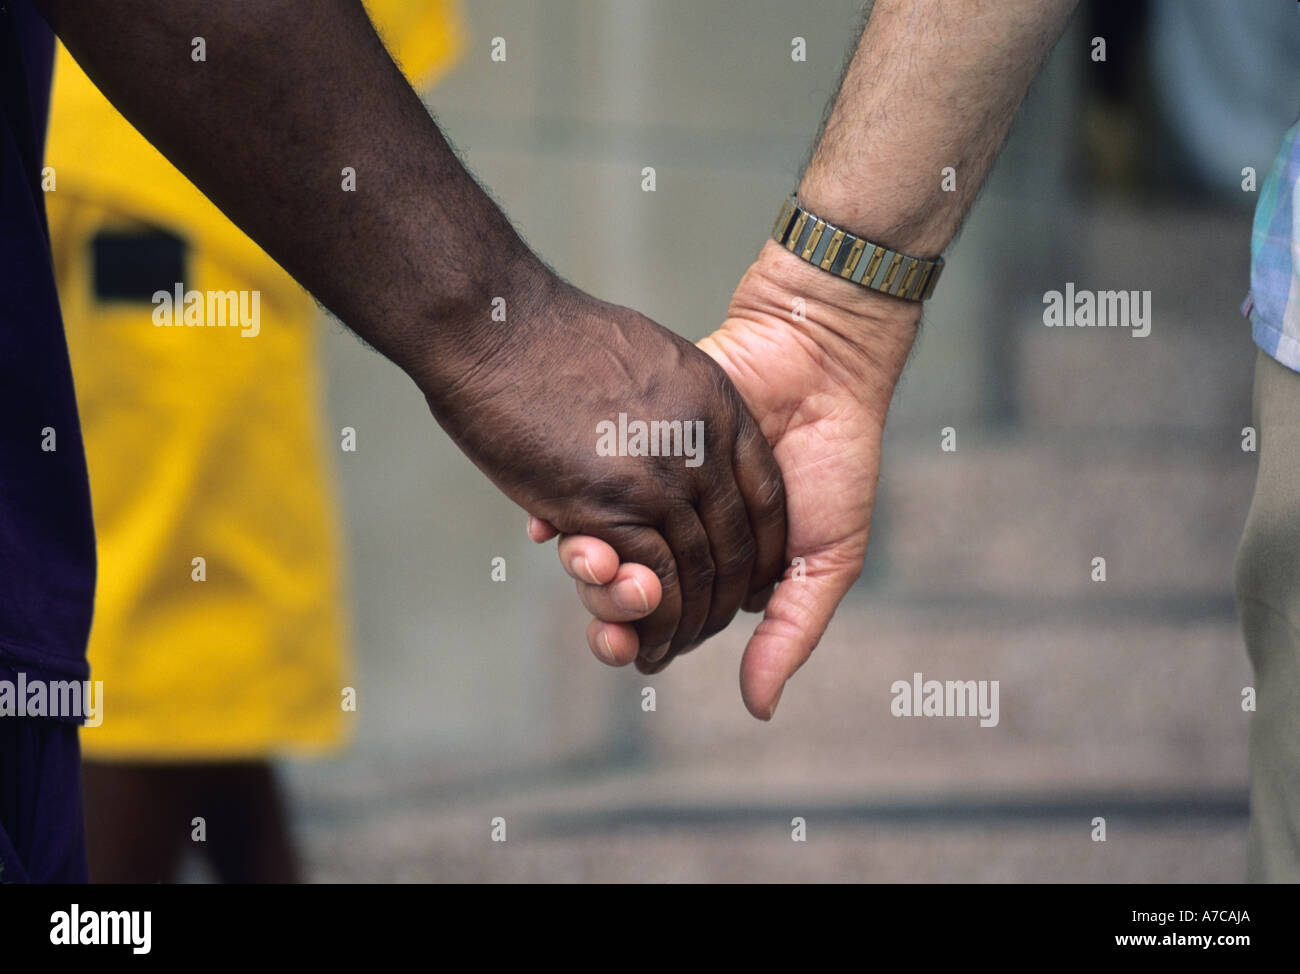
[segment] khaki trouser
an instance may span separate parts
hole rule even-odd
[[[1248,652],[1254,669],[1257,711],[1250,717],[1249,754],[1251,816],[1248,845],[1248,878],[1255,882],[1300,882],[1300,376],[1261,352],[1257,355],[1253,403],[1254,426],[1258,432],[1259,464],[1254,495],[1234,566],[1234,585]]]

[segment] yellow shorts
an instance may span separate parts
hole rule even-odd
[[[339,450],[338,432],[323,437],[312,300],[117,114],[61,46],[56,61],[46,162],[52,183],[46,195],[57,276],[85,438],[98,540],[99,582],[89,654],[93,679],[104,681],[104,722],[82,732],[83,749],[90,757],[169,760],[250,758],[281,750],[320,750],[341,742],[354,714],[343,711],[345,618],[333,484],[324,450]],[[459,0],[365,0],[380,32],[416,87],[428,87],[449,68],[466,41]],[[149,281],[174,264],[185,291],[259,294],[258,328],[157,326]],[[205,580],[195,580],[197,558]]]
[[[98,539],[99,581],[89,654],[93,679],[104,681],[103,722],[82,732],[83,748],[89,757],[169,760],[256,758],[281,749],[316,751],[339,744],[353,715],[342,710],[345,620],[333,481],[327,464],[316,358],[315,306],[305,293],[278,280],[259,280],[185,244],[185,289],[259,292],[258,328],[159,326],[154,317],[163,303],[113,295],[111,243],[149,238],[150,228],[62,191],[47,197],[59,287],[85,440]]]

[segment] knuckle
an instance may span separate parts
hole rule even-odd
[[[759,486],[758,497],[760,507],[759,516],[767,523],[776,522],[785,516],[785,492],[783,479],[778,471],[767,474]]]
[[[689,574],[689,578],[683,580],[682,587],[683,597],[693,600],[701,599],[711,594],[716,574],[716,570],[711,558],[697,563],[693,570]]]
[[[730,577],[748,573],[756,556],[757,548],[755,540],[747,534],[743,539],[732,545],[717,559],[717,567],[719,574],[723,577]]]
[[[582,492],[584,499],[599,510],[625,512],[643,506],[645,489],[641,478],[635,475],[621,473],[602,476],[586,485]]]
[[[653,568],[660,581],[662,588],[666,591],[671,588],[679,587],[680,583],[675,560],[669,556],[662,556],[655,559]]]

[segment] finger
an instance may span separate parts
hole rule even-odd
[[[755,613],[763,611],[771,597],[775,589],[775,585],[770,585],[765,588],[748,596],[742,604],[742,609],[746,612],[751,613]]]
[[[619,567],[619,556],[613,547],[598,538],[585,535],[563,535],[557,547],[557,552],[564,570],[572,577],[583,583],[598,586],[609,583],[614,579]]]
[[[749,712],[761,720],[771,720],[786,682],[810,656],[823,634],[837,606],[858,575],[858,568],[841,566],[817,574],[810,558],[804,579],[783,579],[768,603],[764,616],[747,645],[741,662],[740,679],[742,696]]]
[[[634,661],[636,670],[645,675],[654,675],[660,672],[667,667],[675,655],[670,653],[654,663],[647,660],[645,654],[639,654]]]
[[[746,509],[756,548],[748,593],[760,592],[779,580],[786,563],[786,499],[783,479],[769,445],[756,423],[744,412],[740,422],[733,459],[733,468],[737,485]]]
[[[586,630],[588,645],[597,658],[608,665],[623,667],[637,658],[639,643],[635,629],[631,626],[615,623],[605,623],[598,619],[591,619]]]
[[[734,481],[728,476],[701,505],[700,519],[709,541],[715,574],[709,611],[694,643],[702,642],[723,629],[728,625],[749,593],[756,549],[744,502]]]
[[[635,564],[620,565],[613,580],[605,585],[593,585],[580,580],[576,582],[579,597],[585,607],[599,620],[609,622],[632,622],[648,616],[659,604],[662,592],[658,579],[648,567]]]
[[[655,529],[642,526],[628,525],[601,530],[604,540],[613,547],[621,562],[638,564],[649,568],[657,578],[661,587],[661,595],[658,606],[645,618],[637,622],[635,627],[642,653],[653,648],[668,645],[677,627],[681,612],[681,595],[676,564],[672,551],[662,535]]]
[[[542,543],[548,541],[559,533],[557,529],[547,521],[530,514],[527,526],[527,534],[534,543]]]
[[[666,648],[656,649],[655,644],[643,640],[643,646],[649,647],[649,652],[642,652],[651,663],[661,660],[670,652],[674,654],[695,643],[709,614],[716,572],[710,548],[709,538],[695,510],[691,508],[671,516],[665,527],[664,539],[671,549],[676,564],[678,585],[680,592],[680,615],[676,630]]]

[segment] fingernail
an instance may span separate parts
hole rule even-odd
[[[608,636],[607,631],[602,629],[600,635],[600,642],[603,647],[607,661],[611,664],[616,664],[617,661],[612,649]]]
[[[594,584],[600,584],[589,564],[588,559],[584,556],[577,556],[571,561],[570,566],[574,573],[581,575]]]
[[[648,598],[644,589],[636,579],[632,577],[631,581],[635,585],[641,601],[641,608],[643,612],[648,612],[649,610]]]
[[[643,588],[635,578],[629,578],[617,584],[612,591],[614,601],[622,608],[628,611],[634,611],[649,612],[647,596]]]
[[[782,694],[784,689],[783,685],[778,691],[776,698],[769,710],[767,719],[770,721],[774,716]]]

